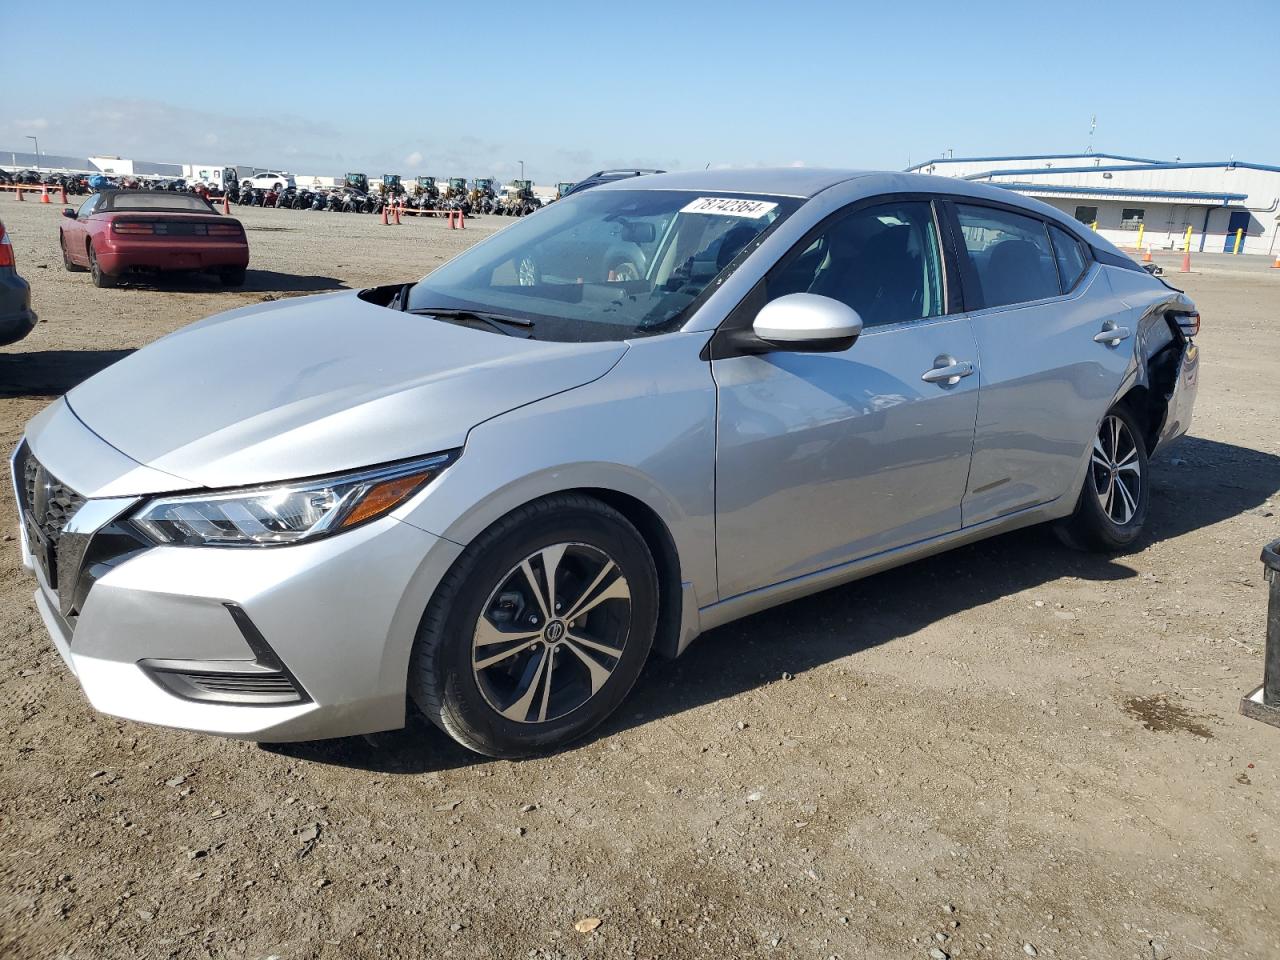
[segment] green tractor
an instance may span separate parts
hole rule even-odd
[[[562,182],[557,183],[556,200],[563,199],[574,186],[574,182]]]
[[[472,181],[473,187],[470,192],[469,197],[473,213],[482,213],[487,214],[492,213],[497,202],[497,196],[495,186],[495,180],[491,178],[476,178]]]
[[[523,216],[533,212],[540,208],[541,204],[533,192],[531,179],[514,180],[506,187],[501,212],[509,216]]]
[[[446,209],[461,210],[465,213],[470,212],[466,179],[462,177],[450,177],[442,197]]]
[[[414,205],[421,210],[434,210],[440,197],[440,192],[436,182],[436,178],[432,176],[418,176],[415,182],[413,200]]]
[[[402,184],[400,175],[390,174],[384,174],[379,188],[384,200],[392,199],[402,197],[405,193],[405,189]]]
[[[356,173],[348,172],[344,179],[344,186],[357,190],[366,195],[369,191],[369,183],[367,175],[363,173]]]

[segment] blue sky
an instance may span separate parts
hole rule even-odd
[[[8,30],[0,45],[0,150],[27,149],[34,133],[47,154],[105,153],[150,160],[280,166],[299,174],[388,173],[512,177],[521,159],[538,182],[576,179],[602,166],[808,165],[899,168],[954,149],[956,156],[1078,151],[1088,146],[1090,116],[1097,114],[1096,151],[1145,156],[1280,162],[1280,90],[1276,83],[1280,2],[1071,3],[787,2],[380,4],[297,2],[252,5],[288,21],[243,26],[249,5],[229,4],[216,20],[196,14],[217,5],[132,2],[119,9],[63,0],[53,17],[67,32]]]

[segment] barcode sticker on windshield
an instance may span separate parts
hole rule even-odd
[[[760,218],[777,207],[777,203],[767,201],[721,197],[701,197],[684,206],[680,212],[751,218]]]

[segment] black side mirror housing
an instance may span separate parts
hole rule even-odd
[[[62,214],[65,217],[72,219],[77,219],[77,212],[74,208],[68,207],[63,209]]]

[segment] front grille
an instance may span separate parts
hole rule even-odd
[[[25,446],[20,457],[21,481],[23,496],[22,510],[25,518],[32,522],[52,547],[56,548],[57,544],[68,521],[85,502],[85,498],[48,472]]]

